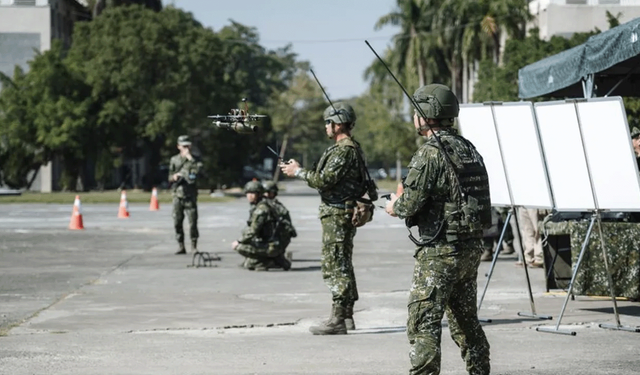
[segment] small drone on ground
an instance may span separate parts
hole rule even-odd
[[[246,103],[244,109],[231,109],[231,112],[227,115],[212,115],[207,117],[214,120],[213,124],[219,128],[230,130],[240,133],[253,133],[258,131],[259,127],[250,123],[259,121],[260,118],[267,117],[267,115],[249,114],[248,108],[247,99],[243,97],[242,102]]]

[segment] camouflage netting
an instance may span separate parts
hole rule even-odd
[[[609,263],[614,283],[614,292],[616,296],[629,298],[635,300],[640,300],[640,223],[612,223],[602,223]],[[574,284],[574,295],[585,295],[610,296],[608,280],[603,261],[599,235],[596,222],[591,234],[589,244],[584,256]],[[558,223],[548,222],[545,227],[549,234],[557,235],[564,234],[570,234],[572,265],[576,264],[590,221],[567,221]]]
[[[615,71],[611,68],[635,57],[640,55],[640,17],[631,21],[591,37],[583,44],[523,67],[518,72],[519,97],[523,99],[546,95],[560,91],[560,94],[566,94],[566,88],[577,83],[589,74],[604,73],[622,78],[629,79],[626,75],[637,63],[625,64]]]

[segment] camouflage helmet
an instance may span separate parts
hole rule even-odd
[[[630,134],[631,138],[633,139],[639,136],[640,136],[640,129],[636,128],[638,127],[633,127]]]
[[[178,137],[177,141],[178,145],[183,146],[189,146],[192,144],[188,135],[182,135]]]
[[[244,193],[256,193],[260,194],[260,195],[264,193],[264,189],[262,185],[259,181],[250,181],[245,184],[244,189]]]
[[[449,126],[453,125],[452,119],[458,117],[459,111],[459,105],[458,100],[454,93],[447,86],[440,84],[430,84],[421,87],[415,91],[413,98],[424,113],[427,118],[445,120],[440,122],[442,125]]]
[[[350,124],[349,128],[352,129],[355,125],[356,119],[356,115],[354,110],[352,106],[346,103],[338,102],[333,105],[326,108],[323,114],[324,121],[330,120],[337,124]]]
[[[278,193],[278,188],[277,184],[273,181],[265,181],[263,185],[265,191],[268,192]]]

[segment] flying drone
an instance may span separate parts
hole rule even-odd
[[[246,103],[244,109],[231,109],[231,112],[227,115],[212,115],[207,117],[214,120],[213,124],[219,128],[234,131],[238,133],[253,133],[258,131],[258,126],[251,124],[254,122],[258,122],[260,118],[267,117],[266,115],[253,114],[249,114],[247,99],[243,97],[242,102]]]

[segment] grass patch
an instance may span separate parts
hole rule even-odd
[[[79,195],[82,204],[89,203],[119,203],[121,194],[118,190],[107,191],[73,192],[54,192],[50,193],[28,192],[24,192],[19,196],[0,196],[0,203],[30,203],[53,204],[73,204],[76,195]],[[151,193],[138,190],[126,191],[128,203],[150,203]],[[208,192],[201,192],[198,196],[198,202],[224,202],[236,199],[232,197],[213,197],[209,196]],[[161,203],[172,203],[171,191],[158,191],[158,201]]]

